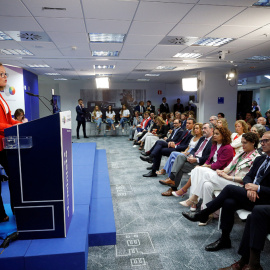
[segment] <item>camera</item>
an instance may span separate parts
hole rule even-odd
[[[224,60],[227,53],[228,55],[229,51],[220,51],[219,50],[218,55],[219,60]]]

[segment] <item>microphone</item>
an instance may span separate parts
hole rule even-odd
[[[24,92],[27,94],[31,96],[39,97],[39,95],[33,94],[29,92]]]

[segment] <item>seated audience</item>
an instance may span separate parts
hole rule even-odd
[[[170,186],[167,192],[167,196],[171,196],[173,191],[177,191],[177,188],[180,184],[183,174],[184,173],[188,173],[197,166],[205,163],[209,156],[211,151],[212,143],[212,139],[214,127],[212,123],[203,123],[203,137],[200,138],[195,148],[190,151],[189,157],[182,155],[177,156],[173,165],[171,171],[168,178],[164,180],[160,180],[159,182],[164,185]],[[183,189],[185,188],[181,188],[177,194],[177,195],[182,196],[188,191]]]
[[[267,132],[268,130],[269,132],[270,128],[266,126],[266,119],[263,117],[259,117],[257,121],[257,124],[260,124],[264,126]]]
[[[140,116],[138,111],[135,111],[135,115],[133,119],[133,125],[130,127],[129,140],[132,141],[134,136],[135,131],[135,129],[136,131],[138,124],[139,126],[142,121],[142,116]]]
[[[217,126],[224,127],[224,128],[228,128],[228,123],[226,119],[224,118],[219,118],[217,121]]]
[[[181,120],[181,113],[177,111],[175,113],[175,119],[177,119]]]
[[[232,133],[231,137],[232,143],[231,141],[231,146],[232,146],[234,150],[234,154],[237,154],[238,152],[243,150],[242,147],[241,138],[242,140],[242,135],[247,132],[248,132],[248,128],[246,122],[242,120],[237,120],[235,123],[235,131],[237,132]]]
[[[151,120],[150,115],[148,111],[146,111],[143,115],[144,117],[141,123],[137,127],[134,134],[134,140],[137,141],[135,140],[139,141],[139,137],[140,139],[143,135],[143,132],[147,132],[148,127],[150,126]],[[136,143],[134,144],[138,144],[140,143]]]
[[[251,132],[255,133],[258,137],[260,139],[266,131],[265,127],[263,125],[259,124],[255,124],[251,129]],[[258,149],[258,151],[261,155],[265,153],[262,152],[261,144],[259,142],[258,147],[257,151]]]
[[[210,124],[211,122],[215,127],[217,124],[218,117],[213,115],[214,116],[210,116],[209,120]]]
[[[250,131],[252,126],[253,126],[257,123],[256,122],[253,118],[251,118],[246,121],[246,122],[248,126],[248,131]]]
[[[154,116],[152,120],[151,114],[152,116],[152,112],[150,115],[151,120],[150,125],[147,131],[148,132],[143,132],[143,134],[139,141],[138,142],[140,145],[141,148],[144,144],[147,137],[147,136],[151,136],[153,135],[152,132],[156,133],[156,131],[158,128],[157,122],[157,118],[160,117],[164,123],[164,120],[159,116]],[[141,150],[140,148],[139,150]]]
[[[195,202],[200,198],[203,200],[202,209],[206,208],[206,204],[212,200],[214,190],[222,190],[226,186],[230,184],[234,185],[243,186],[242,181],[244,177],[248,172],[252,165],[256,157],[261,156],[256,149],[258,145],[259,139],[254,133],[250,132],[242,135],[243,152],[237,154],[232,161],[226,168],[222,170],[218,169],[216,171],[203,168],[201,168],[205,166],[195,168],[191,173],[191,183],[190,196],[189,200]],[[212,220],[212,214],[209,219]]]
[[[115,130],[114,123],[115,117],[115,113],[112,109],[112,107],[113,106],[109,105],[107,110],[106,113],[106,120],[109,126],[109,129],[110,131],[112,126],[113,130]]]
[[[221,225],[222,235],[218,240],[204,247],[206,251],[216,251],[231,247],[230,233],[231,233],[234,223],[234,215],[236,210],[241,209],[252,211],[256,205],[270,205],[270,183],[269,179],[270,173],[270,131],[267,132],[265,132],[261,140],[262,149],[266,154],[266,156],[260,156],[256,158],[250,170],[243,179],[244,187],[245,188],[233,185],[227,185],[216,198],[207,204],[205,209],[201,211],[191,212],[182,212],[183,216],[193,222],[199,221],[205,223],[208,219],[209,215],[222,208],[221,219]]]
[[[175,151],[170,154],[169,158],[166,163],[164,167],[164,168],[159,171],[156,172],[157,175],[165,175],[167,172],[170,176],[171,168],[175,160],[178,155],[183,155],[187,157],[195,146],[196,146],[199,140],[202,136],[202,124],[200,123],[196,123],[193,128],[192,132],[191,133],[194,137],[191,139],[189,144],[186,150],[182,152],[179,152]]]
[[[122,132],[124,132],[124,128],[125,124],[128,120],[130,116],[130,111],[127,109],[125,104],[123,104],[121,109],[119,113],[120,115],[120,121],[118,125],[115,127],[118,128],[121,124],[122,128]]]
[[[25,123],[29,121],[27,120],[29,119],[25,118],[24,110],[20,109],[17,109],[14,114],[14,120],[16,120],[22,123]]]
[[[260,256],[261,252],[264,248],[264,245],[266,238],[270,231],[270,205],[256,205],[253,209],[251,214],[247,218],[244,231],[238,252],[241,256],[240,260],[236,262],[230,266],[223,268],[218,269],[220,270],[262,270],[260,263]]]
[[[196,121],[192,118],[188,118],[186,126],[187,130],[183,131],[178,141],[174,142],[175,141],[167,142],[163,140],[158,140],[149,152],[150,152],[148,156],[147,157],[141,156],[141,160],[149,162],[153,162],[152,170],[147,174],[142,175],[145,177],[152,177],[157,176],[156,171],[160,169],[159,168],[162,156],[168,156],[172,153],[170,152],[176,151],[180,152],[186,149],[192,137],[191,132]]]
[[[167,135],[168,130],[168,126],[160,116],[158,116],[156,120],[158,128],[154,130],[153,129],[151,133],[147,133],[148,135],[145,140],[145,144],[144,148],[145,152],[148,152],[153,146],[157,140],[162,139]]]
[[[92,114],[92,118],[97,125],[97,129],[100,134],[101,129],[102,117],[102,112],[100,110],[98,105],[96,105]]]
[[[221,127],[216,127],[213,134],[211,151],[209,156],[206,162],[202,166],[198,166],[191,171],[191,176],[188,182],[185,186],[186,191],[191,185],[191,192],[192,196],[187,200],[179,203],[186,207],[192,206],[192,210],[196,209],[196,205],[198,202],[198,196],[193,195],[198,193],[196,188],[199,187],[201,181],[205,178],[207,174],[217,170],[223,170],[230,163],[233,158],[233,150],[230,144],[231,143],[230,132],[228,129]],[[179,195],[176,193],[172,195]]]
[[[267,110],[265,114],[266,118],[266,126],[270,128],[270,110],[269,110],[268,111]]]
[[[137,111],[139,112],[139,115],[143,115],[146,110],[144,106],[144,102],[142,101],[140,101],[138,105],[134,108],[134,114],[136,110]]]
[[[217,116],[220,120],[220,118],[225,118],[225,114],[221,112],[220,113],[219,112]]]

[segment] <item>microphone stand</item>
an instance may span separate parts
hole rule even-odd
[[[46,97],[30,93],[31,92],[24,92],[30,96],[33,96],[38,98],[50,112],[51,113],[53,114],[53,112],[44,102],[41,98],[41,97],[46,99],[47,101],[51,103],[51,101],[46,98]]]

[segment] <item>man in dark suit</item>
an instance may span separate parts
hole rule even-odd
[[[188,106],[185,107],[185,111],[193,111],[195,114],[196,116],[196,106],[194,105],[192,100],[191,99],[188,103]]]
[[[150,100],[148,100],[147,103],[146,110],[150,112],[151,113],[155,113],[155,106],[152,105]]]
[[[145,177],[153,177],[157,176],[156,171],[159,170],[161,159],[163,155],[168,156],[174,151],[182,152],[186,149],[192,137],[191,131],[196,121],[192,118],[187,119],[187,130],[183,131],[181,136],[180,137],[177,142],[173,141],[168,142],[161,140],[157,141],[155,145],[151,151],[150,155],[146,157],[142,156],[139,158],[144,161],[153,162],[152,170],[147,174],[142,175]]]
[[[162,100],[162,104],[160,104],[160,114],[164,112],[167,113],[171,112],[170,111],[168,103],[166,103],[166,97],[163,97]]]
[[[180,103],[181,101],[179,97],[177,100],[177,102],[178,103],[174,104],[174,110],[173,108],[174,113],[177,111],[183,113],[184,112],[184,108],[183,104]]]
[[[84,107],[83,100],[81,99],[78,100],[78,105],[76,106],[77,118],[76,116],[77,126],[77,139],[80,139],[79,135],[79,131],[81,124],[83,128],[84,139],[85,138],[89,138],[86,135],[86,131],[85,127],[86,123],[85,118],[86,113],[87,113]]]
[[[144,106],[144,102],[142,101],[140,101],[138,105],[134,108],[134,114],[136,110],[137,111],[139,112],[139,115],[143,115],[146,110]]]
[[[226,186],[215,199],[207,204],[207,208],[201,211],[195,213],[187,212],[182,212],[183,216],[192,221],[199,221],[204,223],[208,220],[208,216],[220,208],[222,208],[221,223],[222,234],[220,239],[204,248],[208,251],[216,251],[222,249],[231,247],[230,233],[234,224],[234,214],[236,210],[241,209],[252,211],[255,205],[270,205],[270,131],[264,133],[263,137],[260,141],[262,146],[262,150],[265,152],[266,156],[261,156],[256,158],[251,169],[250,170],[243,179],[244,184],[244,188],[239,186],[231,185]]]
[[[198,165],[203,165],[210,155],[212,143],[212,139],[214,127],[211,123],[205,123],[203,126],[203,137],[200,138],[195,148],[191,150],[190,154],[187,156],[181,155],[177,156],[172,167],[172,169],[168,180],[160,180],[159,182],[164,185],[167,185],[171,187],[165,192],[161,194],[164,196],[172,196],[172,191],[176,191],[182,179],[183,173],[188,173]]]
[[[262,269],[260,262],[260,254],[264,247],[265,241],[267,236],[270,232],[270,205],[256,205],[253,209],[251,214],[248,217],[246,223],[245,228],[239,248],[238,253],[242,256],[240,260],[230,266],[223,268],[218,269],[223,270],[244,269],[248,270],[257,269]]]

